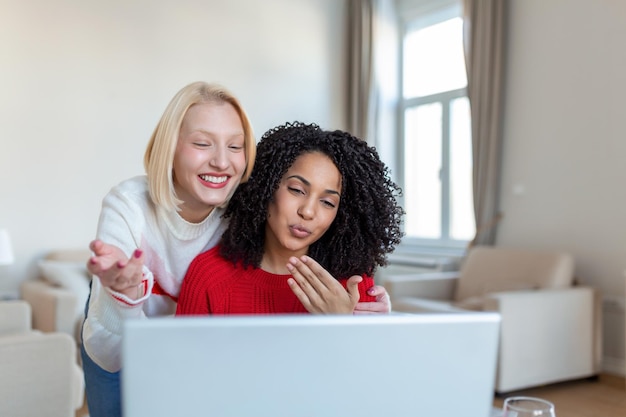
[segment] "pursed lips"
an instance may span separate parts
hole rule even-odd
[[[312,232],[300,225],[292,225],[288,227],[291,231],[292,235],[299,238],[304,238],[310,236]]]

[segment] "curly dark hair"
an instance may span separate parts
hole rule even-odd
[[[388,169],[380,159],[376,150],[364,141],[344,131],[324,131],[318,125],[295,122],[273,128],[265,133],[258,144],[255,166],[249,180],[238,188],[231,200],[223,217],[230,218],[230,223],[222,238],[220,253],[226,259],[247,267],[259,267],[263,256],[268,205],[277,189],[283,176],[300,155],[312,152],[319,152],[328,156],[338,168],[342,178],[341,198],[336,217],[330,227],[322,237],[310,246],[308,255],[319,263],[336,278],[367,274],[372,276],[378,266],[386,265],[388,253],[392,252],[402,238],[401,223],[404,212],[395,199],[401,194],[400,188],[390,179]]]

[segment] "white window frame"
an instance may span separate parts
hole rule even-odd
[[[439,23],[452,18],[461,16],[462,9],[460,0],[396,0],[398,14],[400,19],[399,62],[399,90],[397,111],[398,123],[398,138],[395,157],[398,176],[398,184],[405,189],[404,162],[405,113],[407,109],[420,105],[440,102],[442,106],[442,158],[441,181],[442,185],[441,218],[441,227],[442,237],[438,239],[423,239],[405,236],[402,243],[396,250],[396,254],[401,255],[420,253],[425,254],[463,256],[469,241],[452,239],[449,237],[450,223],[449,179],[450,109],[450,103],[457,98],[467,97],[467,89],[463,88],[421,97],[405,99],[402,93],[403,89],[403,48],[404,38],[408,32]]]

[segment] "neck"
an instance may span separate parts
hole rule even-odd
[[[264,247],[264,251],[260,267],[264,270],[273,274],[286,275],[290,274],[286,266],[290,257],[299,257],[307,254],[308,250],[295,251],[281,247],[276,247],[266,240]]]
[[[190,223],[194,223],[195,224],[200,223],[206,219],[210,214],[213,211],[214,207],[205,207],[201,209],[194,209],[188,206],[183,203],[180,207],[179,215],[185,220]]]
[[[260,264],[261,269],[267,272],[278,275],[288,275],[291,273],[287,270],[286,266],[288,258],[282,258],[284,257],[277,258],[271,257],[266,254],[264,254]]]

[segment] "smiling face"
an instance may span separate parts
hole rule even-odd
[[[196,223],[202,221],[211,212],[214,207],[222,205],[228,201],[239,184],[246,165],[244,146],[244,131],[240,117],[234,107],[228,103],[216,103],[212,102],[195,104],[188,109],[181,126],[174,159],[174,185],[177,197],[183,201],[180,213],[181,217],[190,222]]]
[[[341,175],[334,163],[324,154],[317,152],[303,154],[298,157],[282,178],[272,201],[269,202],[266,229],[264,259],[280,257],[285,259],[291,256],[300,256],[306,254],[310,245],[322,237],[329,228],[336,217],[340,202],[341,188]]]

